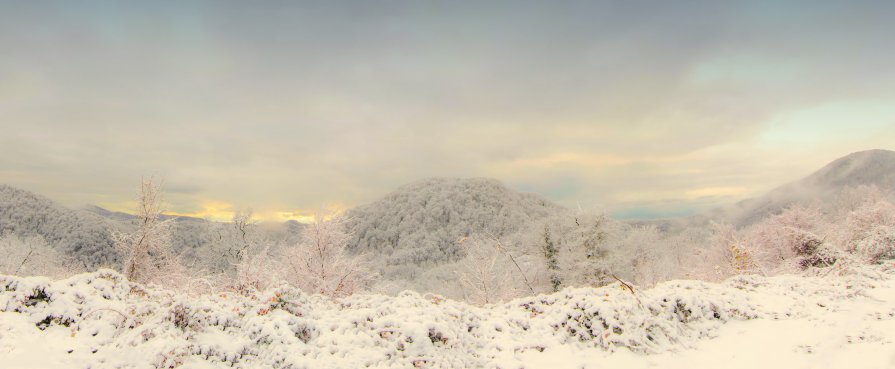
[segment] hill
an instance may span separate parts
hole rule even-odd
[[[115,265],[117,261],[117,255],[113,248],[109,230],[116,226],[103,217],[89,212],[69,209],[45,197],[14,187],[0,184],[0,232],[9,232],[25,236],[39,235],[55,248],[66,255],[74,258],[85,267],[90,268]]]
[[[356,251],[368,251],[388,256],[390,264],[407,264],[441,263],[456,260],[462,256],[457,241],[472,234],[487,233],[500,237],[518,232],[535,220],[543,219],[565,209],[536,195],[516,192],[506,187],[497,180],[481,178],[460,179],[456,178],[431,178],[406,185],[372,203],[356,207],[348,212],[348,227],[353,235],[352,249]]]

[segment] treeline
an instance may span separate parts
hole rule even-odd
[[[678,279],[720,280],[738,274],[770,275],[811,271],[822,273],[839,273],[864,265],[881,263],[895,258],[895,206],[892,202],[892,195],[873,186],[862,186],[844,189],[837,196],[812,203],[794,205],[777,214],[770,214],[755,224],[740,229],[726,223],[713,223],[707,227],[690,227],[674,233],[665,233],[653,226],[631,226],[599,214],[561,214],[531,226],[529,231],[504,239],[486,235],[463,241],[475,245],[465,248],[467,257],[459,263],[461,288],[456,292],[470,300],[486,303],[528,294],[557,291],[568,286],[599,286],[614,282],[643,287],[648,287],[665,280]]]
[[[509,193],[487,181],[429,183],[394,193],[389,201],[343,214],[320,212],[312,224],[290,224],[274,233],[253,220],[250,213],[237,212],[229,222],[180,221],[164,217],[160,187],[150,179],[141,184],[134,218],[129,225],[101,233],[90,231],[99,241],[86,249],[104,249],[102,259],[134,281],[170,286],[194,293],[229,290],[248,293],[286,282],[308,292],[338,297],[361,291],[396,293],[405,289],[433,292],[478,303],[491,303],[519,296],[553,292],[571,286],[598,286],[619,282],[632,288],[643,288],[665,280],[685,278],[715,280],[746,273],[767,275],[813,271],[831,273],[895,258],[895,209],[891,194],[871,186],[848,188],[823,201],[794,205],[742,229],[720,222],[668,232],[651,225],[637,226],[615,220],[599,212],[572,212],[541,201],[536,197]],[[50,226],[51,220],[5,222],[1,224],[38,224],[28,229],[6,227],[0,241],[0,252],[7,256],[0,265],[0,273],[57,276],[95,268],[82,262],[79,256],[53,245],[61,239],[76,239],[86,233],[63,234],[83,222],[77,213],[51,208],[64,225]],[[433,253],[420,258],[402,258],[412,252]],[[40,213],[26,206],[17,208],[27,214]],[[41,203],[41,201],[2,201],[8,203]],[[2,214],[16,213],[16,209],[6,209]],[[430,219],[433,212],[445,218]],[[421,244],[401,244],[409,239]]]

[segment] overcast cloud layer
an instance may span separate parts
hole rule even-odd
[[[373,200],[404,183],[432,176],[495,177],[517,190],[539,193],[566,206],[601,207],[626,217],[684,214],[741,199],[810,173],[827,162],[856,150],[895,147],[895,8],[892,2],[720,2],[618,1],[596,2],[462,2],[396,1],[372,2],[80,1],[74,2],[4,1],[0,11],[0,181],[35,191],[74,206],[90,203],[125,210],[142,175],[164,176],[171,209],[179,213],[223,217],[236,208],[252,208],[267,220],[297,216],[328,202],[346,207]]]

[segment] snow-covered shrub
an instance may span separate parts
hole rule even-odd
[[[640,353],[658,353],[694,346],[700,338],[712,337],[727,320],[764,319],[790,319],[828,309],[842,309],[842,302],[868,298],[867,292],[891,280],[894,271],[877,266],[879,280],[858,275],[830,278],[791,276],[737,276],[719,284],[696,281],[672,281],[634,292],[618,284],[597,288],[569,288],[557,293],[521,298],[504,303],[480,307],[438,296],[404,292],[395,297],[358,294],[335,300],[319,295],[310,295],[287,285],[247,294],[225,292],[199,296],[190,296],[136,283],[109,269],[55,281],[41,277],[0,276],[0,310],[7,325],[0,325],[0,347],[5,347],[4,364],[39,349],[41,354],[62,359],[72,367],[169,368],[173,367],[246,368],[270,367],[293,368],[424,367],[430,368],[493,367],[512,368],[529,367],[522,354],[548,351],[562,354],[564,346],[588,347],[606,351],[629,350]],[[47,337],[40,348],[17,348],[17,340]],[[16,329],[15,334],[6,334],[8,329]]]
[[[760,270],[766,274],[775,274],[781,272],[803,270],[809,267],[825,265],[826,260],[817,254],[825,240],[819,235],[825,228],[821,214],[817,208],[809,208],[796,206],[785,209],[782,213],[768,217],[763,221],[746,230],[746,244]]]
[[[750,274],[773,275],[781,273],[802,271],[812,267],[823,267],[831,265],[835,260],[830,252],[824,250],[832,247],[820,234],[829,229],[818,209],[795,206],[786,209],[780,214],[772,215],[745,229],[737,229],[728,224],[715,224],[709,247],[696,249],[702,263],[698,276],[705,277],[713,274],[716,279],[738,274]],[[714,273],[707,273],[710,268]]]
[[[895,226],[877,225],[865,233],[863,238],[854,242],[849,245],[851,250],[867,263],[879,263],[888,260],[895,259]]]
[[[691,250],[692,260],[685,275],[689,278],[712,281],[719,281],[733,275],[754,273],[761,274],[755,259],[756,251],[750,249],[748,245],[743,239],[741,232],[729,224],[719,224],[715,223],[711,234],[706,245],[694,245]]]
[[[895,205],[885,200],[866,202],[853,211],[849,212],[839,234],[840,241],[846,250],[856,254],[869,263],[877,263],[884,260],[895,258]]]

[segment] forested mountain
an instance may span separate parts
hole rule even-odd
[[[136,219],[132,214],[111,211],[97,206],[88,206],[81,209],[69,209],[43,196],[7,185],[0,185],[0,233],[10,233],[22,237],[39,236],[62,255],[72,258],[77,266],[89,269],[100,267],[117,267],[119,256],[113,246],[111,235],[113,230],[128,232],[136,228]],[[213,244],[220,241],[225,224],[198,218],[175,216],[163,216],[162,219],[173,219],[171,240],[174,250],[183,256],[187,262],[196,262],[202,264]],[[260,237],[275,243],[294,243],[300,235],[304,225],[292,221],[281,223],[260,223],[256,225]]]
[[[89,212],[69,209],[60,205],[49,199],[31,192],[6,185],[0,184],[0,232],[9,232],[24,236],[40,235],[51,245],[66,256],[75,258],[79,265],[91,268],[117,264],[117,255],[113,248],[109,230],[115,227],[112,222],[98,215]]]
[[[460,179],[456,178],[431,178],[406,185],[372,203],[356,207],[348,212],[348,227],[353,235],[352,250],[367,251],[388,256],[389,264],[412,264],[439,263],[457,260],[463,256],[457,241],[474,234],[488,234],[499,238],[518,232],[536,220],[542,220],[565,209],[534,194],[519,193],[509,189],[496,180],[481,178]]]

